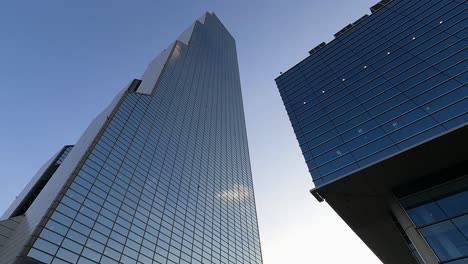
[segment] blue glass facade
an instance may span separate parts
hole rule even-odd
[[[204,23],[195,23],[189,46],[177,40],[151,96],[131,91],[126,92],[91,149],[62,192],[44,223],[27,254],[30,257],[45,263],[262,263],[254,197],[238,68],[235,41],[215,15],[207,14]]]
[[[321,186],[336,178],[357,170],[457,127],[465,125],[468,120],[468,75],[467,46],[468,6],[466,2],[446,0],[410,1],[393,0],[376,12],[361,21],[326,45],[316,49],[314,53],[277,78],[276,82],[315,185]]]
[[[468,206],[466,202],[468,199],[468,175],[461,178],[417,193],[404,198],[400,198],[400,202],[419,231],[434,251],[441,262],[445,263],[466,263],[468,260]]]

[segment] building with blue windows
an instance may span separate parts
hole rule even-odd
[[[235,43],[234,39],[214,14],[207,13],[184,32],[149,65],[141,80],[134,79],[92,123],[74,146],[66,146],[43,166],[2,217],[0,223],[0,263],[161,263],[262,263],[252,180]]]
[[[311,192],[320,201],[326,200],[384,263],[468,263],[468,85],[468,38],[468,5],[466,1],[450,0],[410,1],[384,0],[371,7],[371,14],[364,16],[340,30],[332,41],[320,44],[309,52],[309,56],[276,78],[277,85],[315,186]]]

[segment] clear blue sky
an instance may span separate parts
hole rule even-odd
[[[74,1],[53,0],[3,1],[0,10],[0,121],[0,215],[4,211],[42,164],[65,144],[74,144],[90,122],[131,79],[140,77],[150,60],[166,47],[187,27],[205,11],[215,12],[236,39],[240,68],[263,254],[265,264],[288,263],[354,263],[369,264],[380,263],[377,259],[326,203],[318,203],[308,192],[313,185],[274,82],[280,71],[285,71],[307,56],[307,51],[323,41],[328,42],[337,31],[367,13],[376,0],[296,0],[292,1],[282,0],[192,0],[166,1],[146,0],[124,1],[109,0],[105,1],[86,0]]]

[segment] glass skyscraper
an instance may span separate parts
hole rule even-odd
[[[214,14],[206,13],[189,28],[151,63],[141,79],[132,81],[94,121],[75,145],[65,147],[43,167],[7,211],[0,222],[0,260],[4,263],[262,263],[251,172],[246,133],[235,43],[234,39]]]
[[[326,200],[368,245],[384,263],[468,263],[468,182],[467,124],[468,118],[468,50],[468,5],[466,1],[450,0],[409,1],[395,0],[384,0],[371,7],[372,14],[364,16],[337,32],[331,42],[321,44],[311,50],[308,57],[278,77],[276,82],[295,133],[316,188],[310,191],[319,201]]]

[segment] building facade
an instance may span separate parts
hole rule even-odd
[[[0,222],[0,263],[262,263],[250,164],[235,43],[234,39],[214,14],[206,13],[189,28],[151,63],[141,79],[132,81],[94,121],[74,146],[67,146],[48,162],[43,167],[7,211]]]
[[[375,253],[385,263],[468,263],[468,208],[465,201],[468,196],[467,167],[468,75],[467,46],[468,7],[465,1],[416,1],[384,0],[371,7],[371,13],[350,24],[335,34],[335,38],[327,44],[323,43],[311,50],[308,57],[278,77],[276,82],[292,125],[316,188],[311,191],[318,200],[326,200]]]

